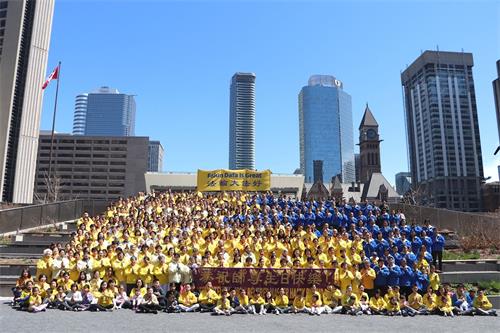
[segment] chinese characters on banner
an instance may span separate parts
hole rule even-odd
[[[270,269],[248,268],[199,268],[193,271],[193,281],[196,286],[201,287],[210,281],[214,287],[257,288],[309,288],[315,285],[320,289],[325,289],[328,285],[333,283],[335,269]]]
[[[230,170],[221,169],[209,171],[198,170],[197,177],[197,190],[201,192],[222,191],[266,191],[270,190],[271,180],[271,171],[269,170],[260,171],[244,170]]]

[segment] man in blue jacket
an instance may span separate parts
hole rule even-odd
[[[432,253],[433,263],[437,268],[438,266],[439,271],[442,271],[442,259],[445,241],[444,237],[440,234],[438,234],[437,229],[433,229],[432,244]],[[438,261],[439,265],[437,263]]]
[[[455,293],[452,296],[452,304],[457,312],[462,315],[473,315],[473,311],[472,304],[473,303],[472,299],[469,294],[465,289],[464,285],[460,284],[457,288]]]
[[[376,273],[376,277],[374,282],[375,288],[376,289],[380,289],[383,295],[384,294],[385,294],[387,290],[387,282],[390,273],[388,268],[384,264],[384,263],[383,259],[379,259],[378,264],[374,269]]]
[[[394,257],[390,256],[388,258],[388,263],[387,267],[389,271],[389,275],[387,280],[387,284],[391,286],[399,286],[400,284],[400,278],[402,274],[400,267],[397,265],[395,263]]]
[[[412,290],[412,283],[414,280],[414,274],[413,269],[409,266],[407,264],[406,259],[401,259],[400,266],[401,272],[400,281],[401,293],[403,294],[407,297],[411,294]]]

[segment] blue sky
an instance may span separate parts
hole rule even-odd
[[[256,73],[256,165],[258,169],[269,169],[277,173],[292,173],[299,165],[298,120],[298,93],[311,74],[331,74],[344,82],[344,90],[352,96],[355,142],[358,136],[357,130],[367,101],[380,126],[382,170],[392,184],[395,173],[407,170],[407,157],[400,72],[420,54],[421,50],[434,49],[473,52],[475,62],[474,73],[485,174],[497,180],[496,167],[500,162],[492,156],[498,143],[492,86],[496,73],[495,63],[500,57],[500,1],[400,1],[375,2],[371,1],[272,1],[82,1],[56,0],[48,72],[61,60],[62,66],[56,131],[71,132],[75,96],[103,85],[115,87],[122,92],[137,95],[136,135],[143,135],[161,141],[166,151],[165,171],[190,171],[228,167],[229,81],[235,71],[250,71]],[[45,92],[42,120],[42,129],[50,129],[55,88],[53,83]]]

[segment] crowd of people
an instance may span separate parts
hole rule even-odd
[[[442,270],[443,236],[426,220],[423,225],[407,224],[403,213],[389,209],[388,204],[338,202],[334,199],[325,201],[303,201],[269,193],[231,193],[203,194],[199,192],[177,193],[165,192],[140,195],[115,202],[101,215],[91,217],[85,213],[77,222],[77,230],[67,244],[53,244],[38,262],[36,275],[33,279],[28,270],[24,270],[13,289],[15,307],[33,312],[44,311],[48,308],[72,311],[109,311],[128,308],[141,313],[208,311],[215,314],[251,313],[255,314],[308,313],[315,316],[324,313],[399,315],[406,316],[440,314],[445,316],[464,315],[497,315],[483,290],[466,291],[461,285],[454,292],[449,284],[441,284],[438,272]],[[203,285],[194,284],[192,272],[201,267],[265,268],[282,269],[329,269],[335,272],[325,288],[314,285],[289,291],[282,288],[276,291],[264,288],[242,288],[230,285],[215,289],[210,281]]]

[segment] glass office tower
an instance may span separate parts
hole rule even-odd
[[[335,176],[340,175],[343,182],[350,182],[355,181],[353,130],[351,96],[343,91],[343,84],[333,76],[323,75],[314,75],[309,79],[308,86],[303,87],[299,95],[299,122],[300,168],[305,177],[305,183],[312,183],[314,179],[313,170],[313,160],[322,160],[324,180],[327,184]]]

